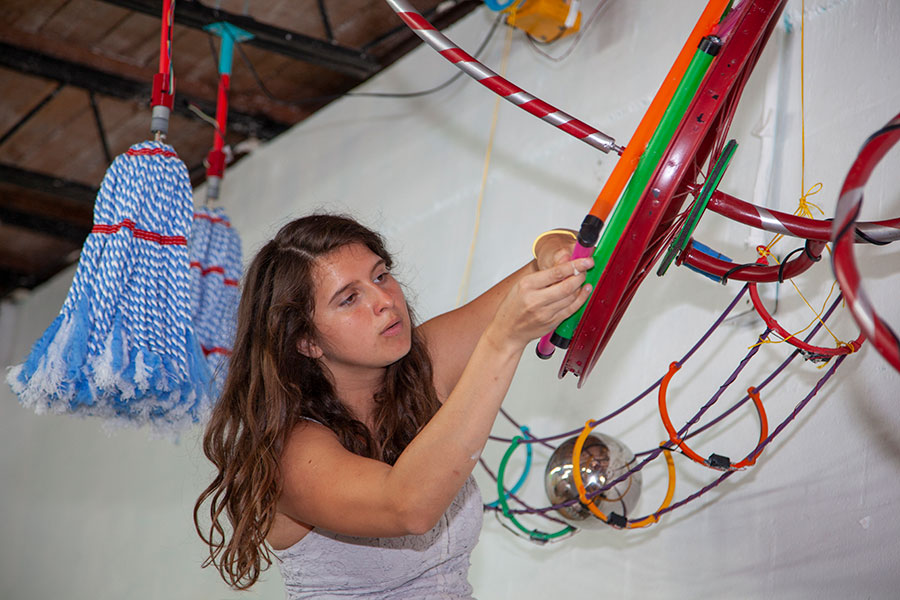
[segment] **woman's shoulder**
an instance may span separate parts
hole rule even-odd
[[[322,422],[312,417],[299,417],[288,432],[286,439],[285,453],[289,452],[295,444],[302,440],[308,442],[317,439],[338,439],[334,431]]]

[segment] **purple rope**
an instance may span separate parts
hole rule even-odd
[[[748,401],[750,397],[748,393],[736,404],[713,420],[683,438],[685,440],[699,434],[720,422]],[[758,386],[754,386],[756,391],[761,391],[791,362],[802,352],[796,348],[785,361],[762,382]],[[828,319],[839,304],[842,298],[840,293],[822,318],[804,340],[805,343],[809,343],[822,326],[823,322]]]
[[[562,525],[568,525],[565,521],[547,514],[546,513],[557,508],[556,506],[552,506],[544,508],[534,508],[516,495],[508,490],[506,490],[509,499],[513,499],[525,508],[517,510],[511,510],[511,512],[517,513],[536,514],[546,519]],[[492,479],[496,482],[497,476],[488,466],[482,457],[478,459],[484,469]],[[484,511],[491,510],[502,512],[502,508],[499,506],[484,504]]]
[[[819,391],[821,388],[834,373],[848,355],[844,354],[839,356],[832,366],[807,395],[795,408],[789,416],[762,442],[754,453],[759,453],[789,424]],[[727,471],[721,475],[718,479],[686,498],[655,513],[655,516],[658,517],[679,507],[699,497],[718,485],[730,476],[737,471]]]
[[[760,444],[748,456],[759,455],[762,451],[818,392],[847,355],[841,355],[825,376],[823,376],[811,392],[798,405],[790,416],[784,421]],[[713,397],[701,410],[679,433],[679,437],[708,409],[737,376],[759,349],[760,345],[755,345],[748,353],[735,370]],[[607,484],[590,495],[589,499],[608,490],[638,471],[661,454],[664,448],[671,449],[671,444],[664,444],[659,447],[637,455],[648,454],[647,458],[615,480]],[[533,508],[515,496],[510,496],[526,508],[511,510],[514,514],[538,514],[553,519],[543,513],[568,507],[580,502],[577,498],[555,505],[538,509]],[[655,514],[656,518],[701,496],[729,477],[734,471],[727,471],[715,481],[675,504]],[[748,287],[745,286],[706,334],[682,359],[679,364],[687,360],[720,324],[737,303]],[[761,390],[786,368],[789,363],[801,352],[797,349],[754,389]],[[746,396],[720,416],[683,439],[687,439],[702,432],[732,413],[749,399],[749,395]],[[841,301],[841,295],[838,296],[804,341],[809,342],[817,333],[824,322],[830,317]],[[628,405],[632,405],[658,386],[661,382],[662,378]],[[496,477],[482,460],[482,464],[490,476],[496,481]],[[762,340],[769,333],[768,329],[758,337]],[[615,415],[623,412],[621,409],[611,414]],[[607,417],[594,423],[600,423],[611,417]],[[580,428],[572,433],[579,433]]]
[[[731,374],[726,380],[718,389],[704,406],[699,410],[697,414],[680,429],[677,434],[680,439],[684,435],[691,426],[695,424],[702,416],[719,398],[736,379],[750,361],[758,352],[762,344],[758,343],[751,347],[748,352]],[[764,341],[771,330],[768,327],[758,338],[760,342]]]
[[[718,398],[725,389],[733,382],[749,361],[758,351],[762,344],[753,346],[745,357],[731,375],[710,400],[678,433],[679,439],[687,431]],[[635,467],[618,478],[588,495],[588,499],[598,496],[627,478],[634,472],[641,470],[645,465],[659,456],[664,448],[673,449],[672,443],[668,442],[649,452],[647,458]],[[805,340],[807,342],[817,333],[822,324],[833,312],[840,302],[841,298],[840,293],[822,319],[810,333]],[[795,356],[799,353],[799,349],[794,352],[756,389],[759,390],[766,385],[792,361]],[[718,418],[692,434],[696,435],[735,410],[748,399],[750,395],[746,396]],[[750,453],[749,457],[759,454],[768,442],[759,445]],[[759,336],[760,342],[767,336],[771,329],[767,329]],[[720,481],[725,479],[720,477]]]
[[[683,364],[702,346],[736,306],[748,289],[746,283],[728,306],[701,337],[678,362],[679,366]],[[577,504],[580,500],[574,499],[555,505],[539,509],[532,508],[514,495],[509,496],[527,508],[511,510],[515,514],[543,514],[551,510],[556,510]],[[657,381],[639,395],[622,407],[597,421],[592,421],[593,427],[607,421],[620,414],[635,404],[657,388],[662,383],[662,376]],[[663,451],[659,447],[651,456],[612,483],[596,491],[590,497],[600,494],[625,479],[633,473],[641,470],[646,464],[654,459]],[[552,448],[545,442],[565,437],[570,437],[581,432],[583,428],[579,428],[564,433],[542,438],[522,439],[519,443],[534,443],[538,442]],[[515,426],[521,429],[521,425],[516,422],[502,407],[500,412]],[[492,440],[512,443],[512,439],[490,436]],[[497,477],[487,468],[486,463],[482,460],[482,465],[495,482]],[[486,507],[485,509],[500,510],[496,507]]]
[[[732,301],[704,334],[677,363],[680,367],[702,346],[727,317],[748,290],[748,286],[744,285]],[[662,383],[662,376],[657,381],[636,397],[615,411],[591,423],[592,428],[612,419],[633,406],[657,388]],[[533,437],[527,440],[523,440],[519,443],[541,443],[552,448],[547,442],[578,434],[584,429],[580,427],[570,431],[542,438]],[[522,428],[502,407],[500,413],[518,429]],[[513,439],[494,436],[489,436],[490,440],[507,443],[511,443]]]

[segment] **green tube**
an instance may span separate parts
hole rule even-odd
[[[696,52],[647,146],[622,196],[615,206],[603,230],[597,246],[593,254],[595,266],[587,272],[585,283],[595,287],[613,252],[633,212],[661,158],[682,119],[718,49],[717,45],[709,49],[706,37]],[[570,341],[587,305],[587,301],[580,309],[558,326],[555,332],[558,337]]]
[[[497,480],[498,500],[503,515],[507,518],[522,532],[528,535],[531,540],[536,542],[543,543],[559,537],[574,531],[573,527],[567,526],[553,533],[542,532],[535,529],[531,530],[522,525],[509,509],[504,482],[505,472],[508,461],[517,447],[524,439],[520,436],[516,436],[512,440],[501,461],[498,469]]]

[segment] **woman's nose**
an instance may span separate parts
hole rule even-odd
[[[393,296],[386,290],[378,286],[374,286],[373,307],[377,313],[393,307],[395,303]]]

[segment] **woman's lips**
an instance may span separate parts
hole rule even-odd
[[[382,335],[387,336],[394,336],[398,334],[402,331],[402,320],[397,320],[392,324],[384,330],[382,331]]]

